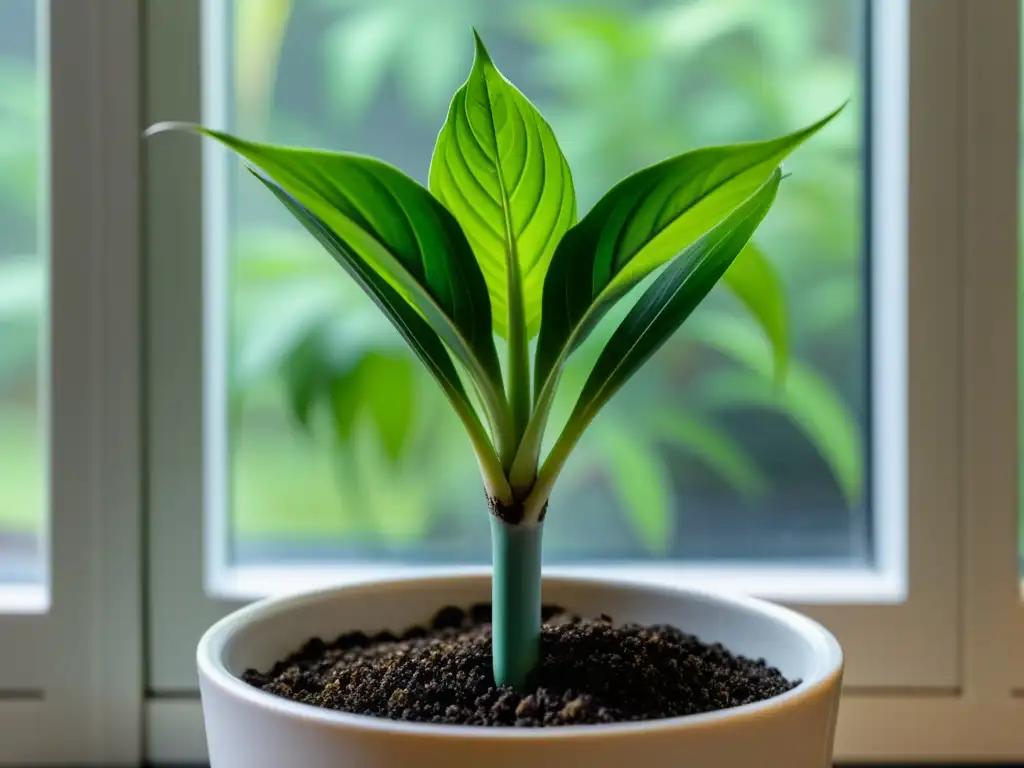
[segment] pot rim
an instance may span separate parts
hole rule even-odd
[[[718,601],[784,624],[808,641],[820,663],[818,672],[789,691],[766,700],[712,712],[631,722],[536,728],[492,727],[409,722],[339,711],[297,702],[257,689],[232,673],[223,662],[224,650],[234,635],[257,619],[282,614],[300,606],[325,601],[340,593],[373,592],[432,582],[439,588],[452,582],[490,580],[490,567],[481,570],[447,575],[416,575],[365,581],[338,586],[322,587],[289,595],[269,597],[238,609],[213,624],[203,635],[197,647],[197,663],[200,676],[229,696],[286,718],[311,721],[323,726],[365,730],[394,735],[446,737],[464,739],[565,739],[636,734],[657,730],[691,730],[723,725],[723,721],[737,721],[783,711],[836,685],[844,670],[844,654],[835,636],[821,624],[791,609],[761,599],[743,595],[675,585],[652,585],[624,579],[610,579],[597,576],[544,576],[544,583],[645,591],[663,595]]]

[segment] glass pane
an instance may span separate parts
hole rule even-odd
[[[498,67],[536,104],[554,128],[573,171],[581,215],[620,177],[662,158],[705,144],[761,138],[800,128],[851,97],[843,116],[792,157],[778,203],[755,239],[780,272],[789,296],[793,360],[785,394],[773,390],[767,342],[733,297],[721,288],[613,401],[587,432],[551,498],[545,543],[547,561],[676,559],[729,561],[863,563],[871,554],[866,427],[869,413],[864,189],[868,157],[864,135],[866,4],[859,0],[783,0],[722,3],[705,0],[443,0],[296,0],[289,2],[235,2],[224,32],[228,128],[252,139],[356,151],[385,159],[425,183],[434,140],[472,59],[471,25],[479,28]],[[486,511],[475,458],[440,392],[369,301],[256,181],[231,161],[227,255],[230,287],[230,431],[228,540],[233,564],[325,560],[482,562],[489,556]]]
[[[42,163],[45,144],[44,95],[37,30],[40,19],[38,0],[4,0],[0,5],[0,490],[0,582],[35,582],[43,580],[43,538],[45,526],[45,450],[39,373],[43,351],[41,331],[46,299],[44,289],[46,266],[42,228],[44,212],[41,202]]]

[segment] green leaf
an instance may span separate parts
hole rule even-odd
[[[767,492],[769,482],[760,468],[737,441],[726,432],[713,423],[695,414],[674,408],[659,410],[649,415],[647,421],[652,435],[661,440],[684,449],[701,460],[743,496],[751,500]]]
[[[392,323],[438,383],[464,425],[477,455],[490,493],[505,501],[511,501],[511,492],[493,447],[470,401],[448,352],[440,337],[423,318],[385,279],[351,251],[346,243],[322,221],[272,180],[257,176],[337,261],[370,297]]]
[[[371,355],[360,365],[360,376],[367,404],[385,452],[392,461],[396,461],[402,454],[408,442],[413,426],[415,411],[415,375],[407,359],[393,356]]]
[[[539,329],[544,276],[560,238],[576,221],[575,194],[570,170],[550,126],[526,97],[504,78],[491,60],[478,35],[471,74],[453,98],[446,121],[439,134],[430,167],[429,180],[430,190],[454,214],[467,236],[486,279],[492,307],[495,332],[507,338],[521,317],[530,339]]]
[[[627,430],[616,427],[605,426],[597,433],[604,460],[604,469],[611,485],[626,511],[637,535],[644,547],[653,554],[663,555],[668,551],[674,520],[673,495],[668,471],[661,457],[653,447]]]
[[[536,464],[550,408],[564,362],[594,328],[610,307],[653,271],[675,257],[724,218],[765,183],[785,157],[835,117],[843,106],[816,123],[799,131],[771,140],[703,148],[674,157],[631,175],[611,189],[560,242],[545,279],[541,328],[536,351],[535,389],[537,404],[513,466],[512,479],[515,484],[529,478]]]
[[[573,447],[586,427],[607,402],[686,320],[721,278],[762,221],[774,201],[781,178],[781,171],[777,168],[766,183],[724,220],[686,249],[645,291],[618,327],[604,348],[586,382],[569,419],[542,469],[534,492],[545,497]]]
[[[335,439],[339,447],[345,448],[350,441],[353,429],[365,397],[364,380],[360,374],[362,369],[358,366],[350,370],[345,371],[333,378],[329,385],[329,396],[331,419]]]
[[[772,344],[776,374],[780,380],[784,377],[788,356],[788,322],[784,291],[778,273],[755,242],[749,242],[726,272],[723,281],[757,321]]]
[[[669,261],[734,210],[766,182],[783,159],[838,114],[838,110],[809,127],[773,140],[699,149],[656,164],[621,181],[563,238],[552,260],[544,288],[543,321],[538,342],[535,385],[539,391],[555,369],[585,337],[611,305],[656,268]]]
[[[293,349],[281,365],[281,373],[285,386],[285,395],[292,416],[300,426],[307,430],[311,428],[312,411],[319,391],[323,388],[325,379],[320,356],[314,348],[320,343],[318,337],[312,336],[305,339]]]
[[[721,223],[699,239],[665,270],[644,293],[616,330],[602,352],[584,386],[572,418],[592,419],[597,412],[685,321],[722,277],[762,221],[774,201],[781,178],[781,171],[777,170],[760,190]]]
[[[701,386],[701,402],[711,408],[733,408],[752,405],[777,410],[787,415],[808,437],[831,469],[847,501],[851,506],[859,503],[863,490],[863,450],[861,434],[856,419],[830,384],[810,367],[795,360],[791,361],[782,392],[778,392],[769,385],[772,368],[771,357],[757,333],[740,319],[721,313],[715,313],[694,324],[690,330],[696,339],[740,362],[751,372],[724,371],[706,377]]]
[[[279,369],[284,361],[314,333],[318,332],[337,298],[338,292],[322,280],[298,280],[282,284],[277,291],[265,300],[251,325],[235,330],[238,339],[231,371],[232,387],[238,389],[248,389]]]
[[[335,437],[340,447],[347,447],[360,416],[364,414],[370,418],[386,457],[392,462],[397,461],[403,453],[412,430],[415,408],[415,377],[407,358],[391,355],[371,353],[359,360],[357,365],[335,377],[329,387],[332,419]]]
[[[290,148],[250,142],[222,132],[187,124],[173,123],[156,125],[149,132],[182,129],[212,137],[245,158],[258,176],[271,181],[328,229],[340,247],[328,249],[340,263],[358,263],[363,270],[372,272],[420,315],[466,367],[486,405],[491,424],[499,438],[508,439],[508,416],[502,388],[502,377],[491,327],[491,313],[485,281],[457,221],[426,189],[394,167],[374,159],[353,154]]]

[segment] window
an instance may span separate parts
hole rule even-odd
[[[4,764],[132,764],[140,759],[142,703],[140,609],[141,461],[139,303],[139,17],[134,3],[49,3],[44,0],[10,0],[0,4],[0,506],[0,758]]]
[[[45,582],[45,468],[46,446],[42,371],[46,347],[44,332],[47,260],[46,248],[45,143],[45,86],[40,65],[39,6],[35,0],[15,0],[0,5],[0,488],[5,489],[0,500],[0,592],[14,585],[37,585]]]
[[[256,138],[362,151],[382,156],[422,180],[448,101],[470,63],[469,26],[479,26],[499,64],[552,121],[573,168],[583,212],[611,181],[653,159],[709,142],[770,135],[801,125],[850,97],[844,116],[794,155],[779,203],[757,237],[789,290],[794,367],[782,397],[772,393],[767,345],[728,293],[719,291],[593,427],[552,502],[545,567],[745,591],[785,602],[825,622],[843,642],[847,665],[837,750],[844,761],[1021,760],[1024,695],[1023,513],[1019,504],[1018,345],[1020,237],[1021,3],[962,0],[440,0],[426,7],[418,0],[75,0],[0,1],[0,638],[0,764],[202,763],[206,757],[194,668],[194,643],[211,622],[253,597],[327,582],[440,567],[486,567],[487,531],[473,460],[435,390],[350,283],[223,151],[181,134],[142,139],[144,126],[166,119],[203,121]],[[310,382],[321,395],[303,420],[294,389]]]
[[[472,53],[458,42],[472,21],[487,34],[499,65],[531,95],[552,122],[575,169],[583,211],[605,185],[656,157],[725,138],[766,136],[806,122],[849,95],[845,116],[792,157],[790,186],[758,237],[791,293],[794,365],[784,397],[773,397],[767,345],[728,295],[718,294],[597,421],[553,500],[544,553],[551,568],[594,569],[623,576],[743,589],[801,606],[833,627],[850,653],[848,678],[856,687],[956,687],[957,639],[942,629],[956,616],[955,574],[943,566],[955,557],[956,483],[956,390],[942,387],[953,359],[943,354],[906,355],[908,326],[949,331],[936,299],[908,304],[908,276],[930,270],[929,258],[956,260],[955,233],[935,230],[907,244],[908,17],[904,4],[849,0],[737,3],[716,11],[703,2],[526,3],[451,3],[425,17],[414,3],[299,3],[204,3],[198,16],[158,3],[149,23],[149,70],[154,81],[147,120],[194,119],[268,140],[348,148],[380,155],[422,179],[451,92],[460,82]],[[207,624],[242,599],[377,573],[487,562],[486,524],[469,450],[434,389],[352,285],[221,150],[183,135],[150,147],[149,294],[151,641],[150,688],[159,691],[194,691],[193,643]],[[302,428],[288,390],[298,371],[307,383],[356,406],[339,439],[328,396],[319,398]],[[936,125],[949,125],[950,103],[930,105]],[[916,383],[935,392],[932,400],[907,400]],[[923,188],[916,205],[923,215],[937,204]],[[606,90],[629,102],[629,109],[607,107]],[[410,416],[380,419],[382,402]],[[424,434],[445,450],[424,451]],[[584,519],[593,537],[573,536]],[[894,649],[886,657],[872,653],[882,642]],[[954,151],[955,134],[935,134]]]
[[[548,561],[680,561],[866,564],[874,558],[869,450],[868,307],[870,263],[863,202],[868,158],[864,131],[866,7],[860,0],[733,4],[708,20],[709,6],[698,2],[454,2],[438,8],[404,0],[348,3],[235,4],[225,16],[205,83],[212,108],[206,119],[258,139],[357,151],[386,159],[425,183],[433,142],[472,58],[470,24],[479,24],[499,65],[551,121],[573,169],[581,213],[619,178],[668,155],[705,144],[780,134],[812,121],[849,97],[850,108],[788,164],[793,177],[756,244],[772,256],[791,298],[794,365],[784,395],[773,397],[769,347],[728,295],[717,295],[595,423],[553,496],[545,543]],[[213,398],[226,406],[224,456],[213,454],[208,472],[226,475],[222,494],[207,511],[224,530],[226,567],[320,562],[487,562],[490,543],[474,458],[441,393],[375,307],[237,161],[220,166],[227,201],[209,199],[211,224],[226,212],[228,223],[206,253],[225,277],[207,325],[213,356],[229,394]]]

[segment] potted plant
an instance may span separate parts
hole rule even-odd
[[[549,494],[573,448],[604,405],[688,317],[723,276],[757,316],[764,309],[767,265],[746,244],[769,210],[781,185],[781,161],[834,117],[772,140],[697,149],[643,169],[619,182],[578,222],[571,172],[551,128],[529,101],[503,77],[478,38],[470,77],[455,95],[431,161],[428,190],[395,168],[370,157],[256,143],[204,127],[168,122],[150,130],[185,129],[214,138],[232,150],[374,301],[437,381],[467,432],[481,469],[492,534],[493,571],[368,583],[256,603],[225,618],[204,634],[197,659],[211,762],[214,768],[441,765],[685,765],[722,767],[819,768],[830,764],[842,668],[842,652],[827,630],[795,613],[757,600],[589,578],[541,580],[541,546]],[[544,439],[565,363],[620,299],[639,294],[610,336],[580,391],[570,417],[545,454]]]

